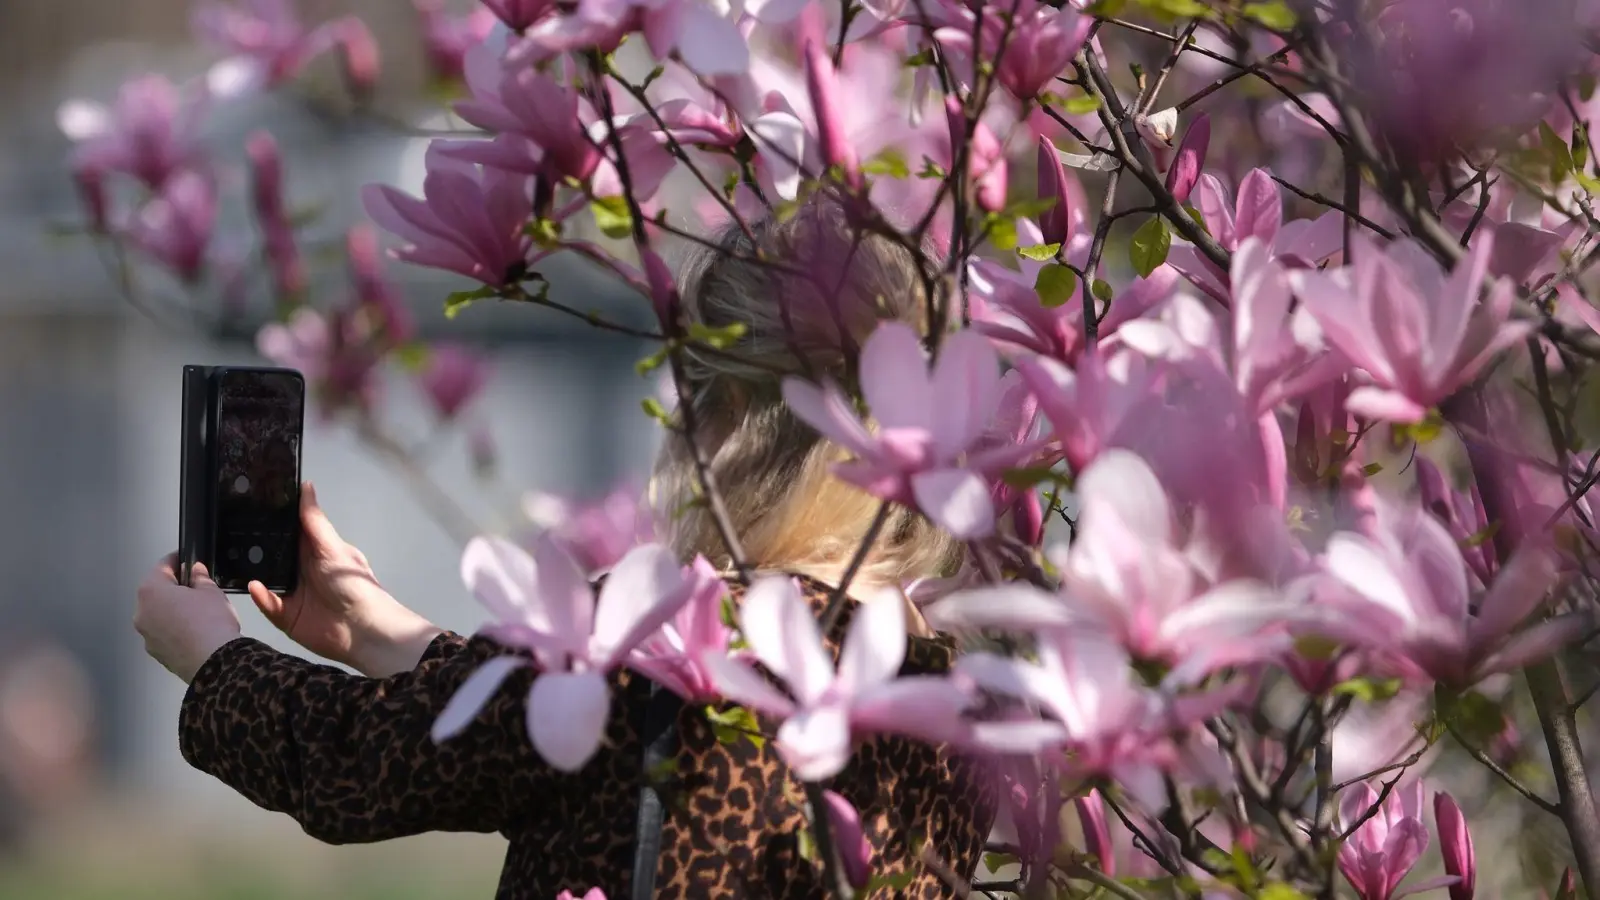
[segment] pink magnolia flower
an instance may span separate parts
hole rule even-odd
[[[1488,584],[1499,565],[1488,530],[1488,522],[1475,481],[1470,484],[1465,492],[1455,489],[1447,476],[1432,460],[1418,453],[1415,461],[1420,504],[1443,524],[1462,551],[1472,573],[1480,583]]]
[[[967,727],[959,717],[971,698],[948,678],[922,675],[898,677],[908,641],[902,596],[891,590],[857,607],[835,671],[814,615],[793,579],[774,577],[760,580],[748,590],[740,609],[740,632],[761,665],[781,679],[794,699],[782,694],[749,665],[712,652],[701,657],[722,694],[728,700],[783,719],[775,740],[779,751],[798,779],[813,782],[835,776],[849,761],[854,736],[875,733],[894,733],[934,743],[947,743],[964,735]]]
[[[879,427],[875,435],[857,418],[844,392],[831,381],[821,387],[791,376],[783,381],[784,398],[797,416],[857,457],[834,468],[839,477],[876,496],[917,508],[954,535],[968,540],[988,536],[995,524],[988,480],[1033,454],[1038,445],[1015,445],[976,450],[998,406],[1001,379],[998,358],[988,342],[974,331],[962,331],[946,336],[930,372],[920,337],[908,324],[893,322],[880,325],[864,343],[860,363],[862,392]]]
[[[861,180],[858,161],[853,147],[847,138],[840,110],[843,100],[833,64],[820,44],[812,43],[805,48],[804,67],[807,90],[816,121],[817,138],[823,164],[827,168],[839,167],[846,183],[859,188]]]
[[[556,900],[607,900],[606,896],[600,888],[596,887],[589,890],[579,897],[571,892],[564,890],[556,896]]]
[[[934,31],[934,39],[969,70],[979,59],[992,61],[999,81],[1012,95],[1021,100],[1031,100],[1067,67],[1086,39],[1094,19],[1067,3],[1057,7],[1034,0],[1017,0],[1004,16],[964,5],[946,4],[948,24]]]
[[[1587,620],[1580,614],[1562,616],[1516,631],[1525,618],[1545,604],[1556,577],[1555,561],[1548,551],[1533,545],[1518,548],[1477,602],[1473,602],[1462,553],[1441,522],[1413,507],[1381,506],[1377,529],[1370,536],[1341,531],[1328,540],[1324,564],[1327,573],[1353,592],[1343,607],[1351,617],[1344,633],[1351,642],[1384,651],[1403,675],[1418,676],[1455,688],[1466,688],[1492,674],[1514,670],[1548,654],[1583,631]]]
[[[969,135],[966,113],[960,101],[953,95],[946,100],[947,120],[952,147],[951,159],[956,158],[955,147],[965,143],[965,148],[969,181],[978,207],[987,212],[996,212],[1005,206],[1008,179],[1004,145],[981,120],[972,123]]]
[[[1346,403],[1353,413],[1405,424],[1422,420],[1430,409],[1473,378],[1495,354],[1526,337],[1534,324],[1508,321],[1512,299],[1512,284],[1498,280],[1483,303],[1478,302],[1493,242],[1486,236],[1476,241],[1453,273],[1446,274],[1417,243],[1403,238],[1382,251],[1357,234],[1353,236],[1354,265],[1329,272],[1296,271],[1290,274],[1292,287],[1315,316],[1329,342],[1365,371],[1372,382],[1353,390]]]
[[[442,155],[513,173],[542,175],[557,184],[569,178],[586,185],[598,196],[616,196],[622,191],[610,138],[612,124],[597,115],[590,103],[576,92],[530,66],[508,66],[500,56],[496,43],[480,44],[465,57],[465,75],[470,97],[454,105],[457,113],[468,122],[495,134],[493,140],[435,142]],[[642,201],[650,199],[675,163],[652,128],[639,125],[634,123],[616,125],[627,159],[635,197]]]
[[[192,18],[193,28],[201,40],[224,51],[230,57],[211,75],[214,80],[223,79],[239,88],[274,87],[297,76],[307,63],[338,44],[350,20],[338,20],[313,29],[304,24],[296,12],[292,0],[241,0],[237,3],[207,0],[195,7]]]
[[[1166,807],[1164,771],[1178,762],[1178,754],[1170,738],[1171,728],[1194,724],[1194,717],[1173,715],[1160,696],[1135,680],[1129,659],[1116,643],[1091,627],[1041,632],[1036,648],[1037,662],[982,652],[969,653],[956,661],[955,674],[984,689],[1037,704],[1050,719],[991,722],[974,726],[973,743],[996,752],[1032,754],[1051,749],[1067,751],[1063,761],[1068,773],[1083,778],[1103,776],[1116,780],[1138,803],[1157,811]]]
[[[830,789],[822,792],[832,836],[838,852],[838,857],[850,884],[857,889],[865,888],[871,878],[872,847],[864,832],[859,814],[846,798]]]
[[[1040,199],[1053,201],[1052,206],[1039,215],[1038,228],[1042,243],[1059,245],[1064,248],[1069,246],[1083,219],[1080,191],[1064,170],[1057,148],[1049,138],[1040,136],[1036,154],[1037,188]]]
[[[378,236],[374,228],[359,223],[348,231],[346,241],[348,269],[353,291],[353,300],[360,315],[369,320],[372,328],[392,347],[411,341],[415,331],[414,318],[404,299],[383,275]]]
[[[1434,795],[1434,811],[1441,844],[1441,854],[1447,874],[1459,880],[1449,887],[1450,900],[1473,900],[1476,880],[1476,860],[1472,839],[1466,820],[1459,807],[1449,794],[1441,791]]]
[[[432,76],[443,81],[454,81],[464,76],[464,60],[469,50],[483,42],[494,25],[496,14],[488,2],[477,6],[466,16],[453,16],[444,11],[441,0],[413,0],[420,24],[424,55]]]
[[[636,32],[642,34],[652,58],[663,61],[676,55],[686,67],[705,77],[743,74],[750,66],[749,42],[727,10],[702,0],[580,0],[569,9],[540,19],[525,31],[523,39],[511,49],[506,61],[515,66],[541,62],[562,53],[588,47],[607,52],[615,49],[626,35]],[[790,3],[751,4],[756,8],[779,10]]]
[[[362,188],[362,200],[367,211],[379,225],[406,242],[394,255],[410,263],[456,272],[492,287],[518,283],[526,274],[534,242],[523,230],[532,216],[531,178],[449,159],[437,141],[427,150],[423,199],[413,198],[390,186],[374,184]]]
[[[702,589],[705,574],[680,565],[663,545],[647,545],[634,549],[612,569],[597,593],[575,561],[553,541],[540,542],[531,556],[516,545],[497,537],[478,537],[463,552],[462,576],[468,587],[496,619],[481,631],[503,644],[529,651],[533,659],[511,654],[487,661],[462,684],[432,727],[434,741],[444,741],[463,731],[511,673],[531,663],[541,670],[528,694],[528,725],[535,749],[553,766],[564,771],[579,771],[600,747],[611,706],[607,675],[615,668],[626,663],[632,651]]]
[[[556,0],[481,0],[484,7],[514,32],[523,32],[557,9]]]
[[[203,157],[198,140],[199,125],[211,99],[207,93],[185,99],[176,86],[162,76],[150,75],[124,83],[111,109],[88,101],[70,101],[57,110],[58,125],[66,136],[77,143],[73,156],[73,169],[99,176],[112,172],[131,176],[152,190],[159,190],[175,173],[198,166]]]
[[[1083,348],[1082,306],[1075,296],[1062,304],[1051,306],[1044,305],[1036,286],[1040,271],[1055,262],[1018,256],[1019,268],[1012,269],[992,259],[974,256],[966,261],[971,291],[969,301],[974,328],[1002,345],[1012,346],[1069,363],[1074,361]],[[1019,246],[1028,247],[1047,243],[1041,227],[1026,219],[1019,219],[1016,224]],[[1080,233],[1070,236],[1064,255],[1070,261],[1079,254],[1086,258],[1090,238]],[[1164,267],[1151,274],[1153,279],[1165,279],[1169,286],[1177,277],[1171,270]]]
[[[325,416],[346,408],[370,409],[377,403],[379,386],[376,378],[381,352],[359,337],[348,314],[325,315],[309,307],[301,306],[293,312],[285,323],[267,324],[257,335],[257,351],[277,365],[300,371],[317,398]]]
[[[211,240],[216,219],[217,201],[215,188],[209,177],[187,170],[164,184],[162,192],[142,206],[126,229],[126,236],[140,251],[168,268],[185,281],[197,281],[206,265],[206,252]]]
[[[1270,257],[1296,268],[1314,268],[1342,249],[1342,216],[1334,210],[1312,219],[1284,222],[1280,189],[1265,169],[1253,169],[1241,182],[1235,199],[1214,175],[1201,175],[1190,199],[1194,201],[1210,234],[1225,250],[1234,251],[1248,238],[1256,237],[1270,250]],[[1229,298],[1228,276],[1190,243],[1175,238],[1165,261],[1202,290],[1225,304]]]
[[[971,591],[939,601],[927,610],[930,622],[972,624],[1027,631],[1073,626],[1101,632],[1136,658],[1173,665],[1173,684],[1191,683],[1222,667],[1266,659],[1284,650],[1288,641],[1274,630],[1296,616],[1299,610],[1262,583],[1240,579],[1207,586],[1189,557],[1166,491],[1143,459],[1120,448],[1103,453],[1078,479],[1079,527],[1077,539],[1056,563],[1062,571],[1061,594],[1052,595],[1023,584]]]
[[[431,347],[424,366],[417,379],[440,419],[451,420],[482,391],[488,377],[489,363],[478,354],[458,345],[444,344]]]
[[[304,262],[297,245],[284,201],[282,179],[282,165],[276,142],[268,132],[257,132],[250,137],[247,148],[252,174],[252,203],[261,234],[264,253],[279,297],[286,302],[292,302],[304,293],[308,285],[308,278]]]
[[[328,24],[333,34],[332,39],[339,51],[340,70],[349,91],[359,101],[368,100],[376,88],[381,71],[380,52],[377,40],[363,20],[352,16]]]
[[[1104,874],[1115,877],[1116,872],[1114,847],[1111,840],[1103,799],[1098,789],[1093,789],[1073,799],[1073,803],[1084,837],[1084,850],[1090,856],[1095,858]]]
[[[1378,793],[1365,782],[1349,787],[1340,799],[1339,818],[1344,829],[1355,829],[1339,849],[1338,866],[1361,900],[1390,900],[1453,883],[1453,878],[1434,879],[1402,890],[1398,887],[1428,846],[1429,834],[1422,820],[1423,786],[1418,779],[1407,787],[1395,788],[1380,805]],[[1356,826],[1375,806],[1377,811]]]
[[[1159,372],[1146,356],[1125,348],[1111,348],[1082,354],[1074,367],[1044,356],[1017,360],[1016,367],[1035,395],[1071,468],[1082,472],[1091,462],[1116,442],[1131,413],[1147,401],[1157,387]]]
[[[1209,116],[1202,113],[1191,122],[1167,172],[1165,186],[1178,203],[1185,203],[1201,176],[1210,140],[1210,127]]]
[[[641,641],[629,657],[629,666],[690,703],[711,703],[720,698],[711,669],[703,662],[707,656],[728,656],[733,633],[723,620],[726,586],[709,563],[701,557],[691,563],[701,578],[703,587],[660,630]]]
[[[1342,354],[1327,352],[1316,319],[1303,307],[1293,309],[1287,273],[1261,241],[1252,236],[1233,253],[1233,305],[1221,322],[1208,304],[1187,294],[1175,294],[1161,307],[1160,315],[1124,323],[1115,333],[1115,341],[1150,356],[1180,364],[1196,358],[1226,374],[1252,413],[1261,417],[1262,438],[1281,446],[1282,436],[1274,411],[1287,401],[1294,400],[1339,377],[1350,368]]]
[[[617,563],[630,549],[655,540],[655,527],[649,511],[641,502],[641,491],[631,484],[624,484],[592,502],[576,503],[570,500],[541,492],[531,493],[523,499],[522,508],[529,521],[574,556],[591,576],[598,575]]]

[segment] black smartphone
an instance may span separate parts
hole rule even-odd
[[[243,592],[251,581],[260,581],[271,590],[285,594],[296,589],[299,575],[301,450],[303,441],[305,393],[303,376],[294,369],[220,366],[184,366],[180,505],[180,580],[188,585],[194,562],[201,562],[224,592]]]

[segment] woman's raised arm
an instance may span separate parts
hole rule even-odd
[[[532,789],[553,800],[565,780],[536,757],[525,731],[523,703],[532,673],[513,674],[465,731],[441,745],[434,743],[429,730],[455,691],[482,662],[501,652],[492,642],[445,633],[434,640],[414,670],[382,679],[366,678],[283,654],[256,640],[239,637],[212,654],[195,674],[180,712],[180,750],[189,764],[221,780],[263,808],[291,815],[311,836],[330,843],[370,842],[430,831],[493,832],[506,827],[510,799]]]

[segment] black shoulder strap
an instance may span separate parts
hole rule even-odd
[[[632,900],[651,900],[655,891],[655,881],[661,849],[664,814],[664,803],[656,785],[664,764],[676,756],[678,735],[675,722],[683,701],[674,693],[652,683],[641,734],[643,743],[643,773],[636,827],[636,839],[632,873]]]

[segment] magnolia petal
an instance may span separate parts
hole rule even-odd
[[[1351,412],[1364,417],[1400,424],[1414,424],[1424,420],[1428,412],[1426,407],[1400,392],[1371,386],[1361,386],[1351,391],[1346,400],[1345,406]]]
[[[513,671],[527,665],[527,661],[518,657],[506,655],[493,658],[483,663],[458,688],[432,726],[431,736],[434,743],[440,743],[457,735],[467,727]]]
[[[818,781],[832,777],[845,767],[851,754],[851,735],[848,712],[842,705],[829,705],[810,709],[803,709],[783,723],[777,734],[777,746],[796,777],[803,781]]]
[[[1570,614],[1538,623],[1512,637],[1496,652],[1483,659],[1473,667],[1472,676],[1476,680],[1495,674],[1514,671],[1550,655],[1580,637],[1594,625],[1591,618],[1584,614]]]
[[[536,606],[531,595],[536,585],[536,571],[533,559],[521,548],[510,542],[494,536],[482,536],[472,539],[463,551],[460,571],[464,584],[498,621],[545,631],[551,630],[551,622],[540,607]]]
[[[784,400],[794,414],[826,437],[850,451],[862,456],[871,455],[874,442],[865,427],[855,415],[848,400],[836,385],[830,382],[820,387],[796,376],[785,377],[782,386]]]
[[[624,655],[646,637],[660,629],[692,597],[684,582],[683,570],[674,553],[660,544],[646,544],[629,551],[611,570],[602,588],[597,605],[591,651],[597,665],[603,665]]]
[[[1067,627],[1079,623],[1079,615],[1057,595],[1042,590],[1030,584],[1011,583],[962,591],[924,607],[924,613],[930,625],[941,630],[976,629],[995,628],[1026,631]]]
[[[610,711],[609,689],[604,675],[597,672],[577,673],[545,673],[534,681],[528,696],[527,722],[529,734],[537,751],[552,767],[565,772],[576,772],[590,760],[600,747]]]
[[[742,603],[740,618],[743,636],[760,661],[787,684],[801,704],[814,703],[834,681],[834,668],[823,642],[822,635],[810,608],[793,579],[775,576],[763,578],[749,588]]]
[[[907,645],[907,630],[903,596],[898,589],[890,588],[863,602],[856,610],[840,656],[836,686],[845,693],[850,694],[890,681],[901,668]]]
[[[688,68],[703,76],[736,75],[747,71],[751,65],[748,43],[739,31],[735,22],[702,3],[688,2],[678,4],[681,8],[677,23],[676,46],[680,57]],[[771,4],[781,10],[785,4]]]
[[[920,336],[910,325],[900,322],[888,322],[877,327],[863,344],[860,362],[862,392],[872,415],[884,429],[927,430],[934,424],[936,403],[944,402],[933,392],[927,360]]]
[[[795,712],[794,704],[751,667],[717,652],[709,651],[701,655],[700,662],[709,674],[716,689],[727,700],[774,716],[787,717]]]
[[[919,509],[932,521],[960,540],[973,540],[986,537],[994,530],[994,507],[988,484],[977,473],[964,469],[943,469],[912,475],[911,488]]]
[[[758,117],[747,125],[778,194],[782,199],[793,200],[797,196],[801,177],[801,166],[805,159],[806,133],[804,125],[795,115],[785,112],[769,112]]]

